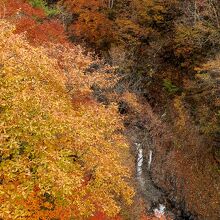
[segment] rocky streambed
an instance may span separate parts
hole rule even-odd
[[[125,125],[126,131],[125,133],[132,147],[132,151],[135,156],[136,160],[136,172],[137,192],[139,197],[143,198],[145,205],[145,212],[151,216],[160,217],[164,217],[168,219],[181,220],[196,220],[197,218],[195,214],[194,215],[186,209],[184,201],[180,202],[167,191],[154,182],[154,177],[155,169],[159,168],[154,165],[160,162],[156,156],[157,150],[156,151],[154,140],[151,136],[149,131],[152,125],[149,121],[149,118],[144,117],[144,115],[134,115],[138,113],[129,113],[129,109],[125,109],[122,111],[125,116]],[[159,158],[162,160],[165,158]],[[160,177],[163,178],[163,176]]]

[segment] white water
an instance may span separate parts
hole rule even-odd
[[[137,177],[138,181],[140,184],[142,190],[144,190],[145,184],[145,180],[143,174],[142,176],[143,172],[143,150],[141,146],[141,144],[137,143],[135,143],[137,151],[138,151],[137,160]]]
[[[152,192],[148,190],[151,190],[152,186],[148,184],[151,184],[150,179],[149,180],[147,179],[145,181],[146,176],[143,173],[143,166],[144,158],[142,145],[139,143],[135,143],[136,148],[137,152],[137,158],[136,167],[137,175],[137,179],[140,185],[142,192],[145,192],[145,196],[147,193],[149,197]],[[166,207],[162,204],[159,204],[159,207],[154,209],[154,213],[155,217],[160,218],[164,216]],[[150,170],[152,162],[153,152],[152,150],[149,151],[148,164],[148,170]]]
[[[140,176],[142,174],[143,170],[142,171],[143,159],[143,149],[138,146],[138,152],[137,167],[137,175]]]
[[[151,149],[149,152],[148,168],[149,171],[151,166],[152,160],[152,153],[153,153]]]
[[[154,209],[154,213],[155,217],[160,218],[163,216],[164,216],[166,207],[162,204],[159,204],[159,208]]]

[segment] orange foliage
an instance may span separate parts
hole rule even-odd
[[[99,47],[103,44],[111,42],[114,36],[113,29],[113,22],[107,17],[106,10],[106,5],[104,1],[96,0],[89,1],[85,0],[78,0],[74,1],[70,0],[63,0],[59,2],[67,7],[70,13],[71,13],[77,17],[75,21],[71,25],[69,29],[70,33],[79,38],[85,40],[90,43]]]
[[[85,78],[83,71],[91,64],[93,58],[89,56],[84,56],[82,50],[76,47],[66,47],[60,44],[55,45],[49,43],[66,43],[67,39],[63,27],[59,21],[54,19],[49,20],[41,9],[32,8],[25,0],[5,1],[6,12],[4,18],[15,24],[16,29],[3,20],[0,36],[5,48],[1,48],[0,53],[7,77],[13,65],[15,76],[27,76],[40,77],[43,69],[43,76],[47,76],[46,80],[42,80],[39,88],[27,88],[29,84],[19,84],[30,97],[34,92],[41,94],[39,99],[49,98],[53,91],[57,88],[60,103],[63,97],[63,106],[59,104],[60,113],[54,106],[54,117],[67,121],[63,123],[57,123],[65,134],[59,134],[60,130],[56,132],[57,137],[50,142],[44,137],[39,138],[39,146],[35,143],[29,146],[34,146],[30,156],[26,157],[21,152],[19,157],[14,155],[14,161],[16,169],[21,169],[12,178],[10,174],[12,170],[11,159],[5,155],[8,171],[3,170],[0,166],[0,172],[9,174],[2,177],[3,185],[0,184],[2,195],[0,195],[0,217],[9,217],[8,210],[10,210],[12,218],[18,217],[33,220],[59,219],[64,220],[69,219],[73,216],[79,217],[92,216],[95,211],[95,219],[106,219],[119,220],[120,218],[110,218],[106,216],[116,216],[120,210],[119,197],[128,205],[132,202],[133,191],[127,182],[130,172],[129,168],[119,163],[119,158],[125,160],[126,142],[122,136],[115,132],[123,127],[120,123],[120,118],[117,117],[117,108],[113,105],[107,108],[95,102],[91,97],[89,89],[93,81],[97,83],[102,76],[93,79]],[[33,166],[33,160],[42,160],[39,155],[32,159],[33,152],[38,151],[42,145],[54,146],[56,153],[41,149],[39,154],[45,154],[52,167],[46,171],[41,165]],[[89,25],[99,24],[94,29],[92,40],[97,41],[100,29],[103,35],[109,35],[108,29],[103,24],[104,15],[95,11],[95,23],[91,19]],[[12,64],[10,60],[8,69],[2,54],[15,50],[19,53]],[[35,45],[46,43],[47,47],[33,47],[19,35],[13,33],[24,33],[28,41]],[[65,147],[64,152],[59,162],[56,157],[62,153],[56,147],[60,145]],[[41,91],[48,82],[51,80],[51,91]],[[39,125],[46,119],[36,118],[40,130],[44,131],[44,127]],[[85,120],[85,129],[78,133],[80,128],[82,120]],[[20,104],[21,112],[26,112],[24,101]],[[25,148],[28,142],[18,141],[20,146]],[[72,156],[73,152],[77,152],[75,156],[80,158],[72,162]],[[84,26],[85,36],[90,35],[82,18]],[[67,95],[68,83],[74,88]],[[14,91],[12,93],[19,96],[15,102],[20,102],[20,94]],[[56,174],[56,181],[49,182]],[[80,33],[80,29],[75,28],[76,33]],[[74,123],[66,130],[70,122]],[[30,117],[30,124],[35,120]],[[61,172],[53,172],[59,168]],[[65,176],[57,177],[58,173]],[[50,188],[46,193],[44,188]],[[68,109],[68,113],[61,112]],[[87,12],[88,17],[93,15]],[[71,129],[70,136],[66,137]],[[20,156],[26,159],[19,160]],[[48,191],[49,198],[45,195]],[[99,7],[95,3],[93,7]],[[63,78],[67,78],[65,84]],[[52,141],[58,141],[53,145]],[[64,186],[61,190],[59,185]],[[35,93],[35,98],[39,96]],[[48,186],[52,183],[52,187]]]
[[[1,133],[5,133],[1,139],[1,153],[0,174],[1,178],[0,191],[0,217],[7,219],[50,219],[57,218],[65,220],[72,216],[79,219],[84,219],[92,215],[97,211],[103,212],[108,216],[115,216],[120,212],[121,204],[131,205],[134,192],[128,180],[131,174],[128,149],[125,138],[120,132],[123,128],[121,119],[117,112],[117,107],[113,104],[106,107],[92,100],[90,87],[94,82],[103,81],[100,77],[102,73],[85,74],[86,69],[91,65],[92,57],[83,55],[83,51],[80,47],[72,46],[72,48],[66,47],[60,44],[49,44],[39,47],[31,46],[22,36],[14,34],[14,27],[3,19],[0,23],[1,30],[0,35],[0,60],[4,67],[0,69],[5,77],[0,77],[1,89],[0,96],[4,109],[0,117],[3,123],[0,127]],[[10,109],[10,113],[6,112]]]
[[[79,15],[78,22],[71,25],[69,31],[78,37],[89,40],[90,42],[91,43],[96,44],[100,42],[101,45],[101,41],[108,41],[113,38],[113,33],[111,29],[112,24],[111,21],[106,18],[105,15],[98,12],[87,11]]]
[[[71,215],[71,211],[70,207],[63,207],[56,204],[55,203],[54,201],[48,201],[44,198],[38,194],[38,192],[34,191],[36,192],[32,192],[26,200],[23,200],[19,202],[19,205],[23,205],[25,209],[30,210],[28,211],[32,214],[30,216],[26,216],[26,219],[29,220],[37,220],[41,219],[44,220],[51,219],[59,217],[60,220],[63,220],[70,219]]]

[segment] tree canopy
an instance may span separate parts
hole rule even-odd
[[[89,58],[84,58],[79,48],[74,48],[70,52],[75,59],[75,68],[68,69],[68,49],[61,46],[51,47],[48,53],[48,48],[31,46],[23,36],[15,34],[14,26],[1,19],[0,27],[1,31],[0,36],[0,87],[1,113],[0,117],[1,125],[0,172],[0,216],[4,219],[51,219],[55,218],[66,219],[75,218],[79,219],[91,216],[98,210],[103,212],[110,216],[116,215],[120,209],[120,200],[130,205],[133,191],[128,182],[130,171],[123,161],[128,157],[128,147],[120,132],[123,127],[118,116],[116,107],[112,105],[107,108],[95,102],[89,95],[89,90],[86,86],[78,88],[77,83],[73,84],[73,91],[69,94],[66,86],[67,78],[64,71],[67,70],[70,78],[81,74],[83,81],[82,64],[86,65]],[[62,69],[62,63],[52,55],[51,51],[55,51],[57,58],[59,53],[63,58],[63,69],[66,64],[66,70]],[[74,94],[80,98],[74,100]]]

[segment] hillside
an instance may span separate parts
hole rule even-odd
[[[218,220],[220,215],[220,107],[219,103],[220,56],[220,6],[217,0],[183,0],[128,0],[0,0],[0,131],[0,219],[66,220],[70,219],[109,220],[181,219]]]

